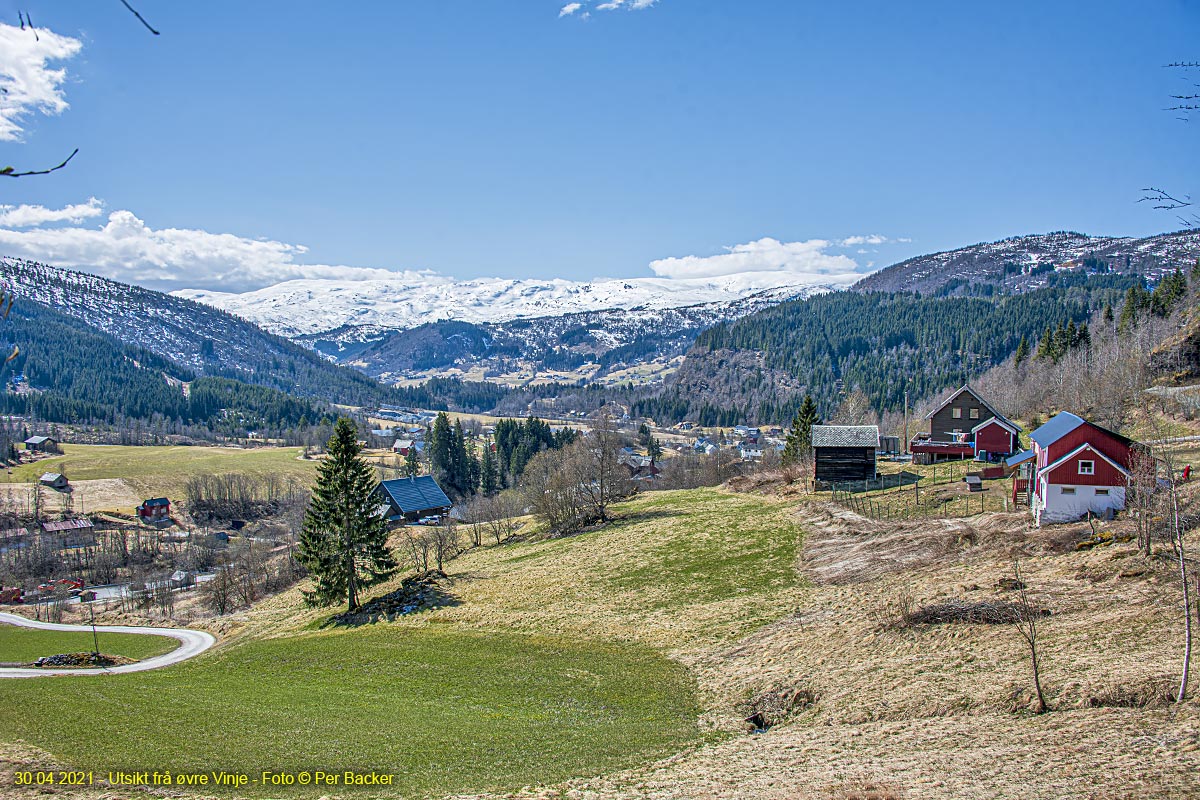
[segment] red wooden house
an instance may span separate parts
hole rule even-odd
[[[1124,508],[1132,454],[1138,445],[1128,438],[1089,422],[1069,412],[1061,412],[1031,434],[1033,449],[1008,460],[1010,465],[1026,463],[1025,478],[1031,488],[1029,501],[1037,524],[1074,521],[1089,513],[1102,514]]]
[[[1018,450],[1019,428],[996,410],[971,387],[965,384],[926,415],[930,427],[929,434],[919,434],[910,444],[910,449],[918,461],[931,462],[969,458],[984,456],[988,459],[1008,455]]]

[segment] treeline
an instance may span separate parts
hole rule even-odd
[[[1009,297],[924,297],[914,293],[840,292],[782,304],[731,323],[717,325],[701,334],[688,360],[702,362],[706,355],[723,351],[753,351],[761,354],[762,369],[744,374],[744,387],[717,398],[669,388],[659,396],[634,403],[634,414],[652,417],[661,423],[690,419],[707,426],[793,419],[804,393],[813,395],[824,418],[832,413],[844,391],[860,388],[878,410],[901,408],[906,388],[911,398],[921,398],[963,383],[1013,354],[1022,339],[1059,323],[1083,324],[1095,310],[1119,300],[1130,287],[1141,284],[1140,278],[1107,274],[1062,279],[1066,284]],[[795,380],[793,391],[776,391],[774,372]],[[767,389],[754,404],[746,400],[759,385]]]
[[[124,425],[133,420],[168,422],[236,435],[263,427],[278,429],[297,426],[304,417],[314,421],[328,415],[325,405],[289,396],[282,391],[223,378],[201,377],[145,349],[128,344],[39,303],[19,300],[0,330],[6,351],[16,348],[18,355],[0,367],[0,412],[24,415],[48,422]]]

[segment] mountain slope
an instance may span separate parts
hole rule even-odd
[[[908,259],[867,276],[852,287],[853,291],[906,291],[954,293],[979,292],[981,287],[990,286],[1000,293],[1018,293],[1048,286],[1054,271],[1114,272],[1125,275],[1141,275],[1154,280],[1175,268],[1188,269],[1200,254],[1200,231],[1182,231],[1139,239],[1095,236],[1066,232],[1021,236]]]
[[[298,396],[354,405],[366,405],[390,401],[390,390],[356,371],[331,364],[316,353],[225,312],[192,301],[90,275],[17,259],[0,260],[0,278],[20,300],[34,300],[127,344],[148,351],[195,375],[221,376],[276,389]]]
[[[781,423],[790,420],[804,394],[811,394],[826,417],[834,411],[842,392],[859,387],[879,410],[901,407],[906,389],[914,400],[964,382],[1011,355],[1023,335],[1032,344],[1046,328],[1070,321],[1080,325],[1106,302],[1116,303],[1139,276],[1104,275],[1060,277],[1060,285],[1006,297],[922,297],[911,293],[839,292],[775,306],[730,324],[720,324],[703,333],[662,395],[637,402],[635,411],[665,423],[687,418],[705,425],[732,425],[738,422]]]

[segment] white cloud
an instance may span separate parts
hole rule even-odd
[[[613,11],[622,9],[629,10],[644,10],[656,4],[658,0],[605,0],[601,2],[591,1],[591,7],[598,11]],[[588,2],[571,2],[560,9],[559,17],[570,16],[578,14],[581,18],[589,18]]]
[[[846,285],[862,277],[856,262],[849,256],[827,252],[838,244],[821,239],[785,243],[773,238],[764,238],[756,241],[726,248],[726,252],[711,256],[690,256],[652,261],[650,268],[657,276],[677,280],[686,280],[721,277],[749,273],[786,273],[800,283]]]
[[[25,117],[34,112],[39,112],[49,115],[61,114],[68,106],[61,89],[67,75],[65,69],[51,69],[47,63],[70,58],[80,51],[82,45],[79,40],[57,34],[43,28],[37,29],[36,37],[31,29],[0,23],[0,95],[4,99],[0,103],[0,141],[20,141]]]
[[[56,222],[71,222],[78,223],[88,218],[99,216],[103,213],[103,203],[93,196],[86,203],[69,205],[61,209],[49,209],[40,205],[26,205],[14,206],[0,205],[0,228],[15,228],[34,227]]]
[[[305,246],[191,229],[153,229],[129,210],[117,210],[108,215],[107,222],[100,227],[33,227],[23,231],[12,229],[52,221],[71,221],[72,215],[91,216],[101,214],[98,200],[56,211],[37,207],[18,207],[4,212],[15,217],[0,224],[0,253],[94,273],[120,281],[167,289],[189,287],[218,288],[229,291],[246,291],[296,279],[329,279],[348,281],[397,277],[398,272],[372,268],[296,263],[308,251]]]

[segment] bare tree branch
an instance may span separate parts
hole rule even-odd
[[[1157,203],[1153,206],[1155,209],[1170,210],[1189,207],[1193,204],[1189,196],[1185,199],[1180,199],[1173,196],[1164,190],[1153,187],[1148,187],[1141,190],[1146,193],[1137,202],[1148,202]]]
[[[141,16],[139,12],[132,7],[127,0],[121,0],[122,4],[154,35],[160,35],[159,31],[155,29]]]
[[[0,169],[0,176],[16,178],[34,175],[41,175],[50,173],[56,171],[65,167],[79,151],[77,147],[66,159],[56,166],[47,169],[39,170],[32,170],[21,172],[16,172],[11,166]]]

